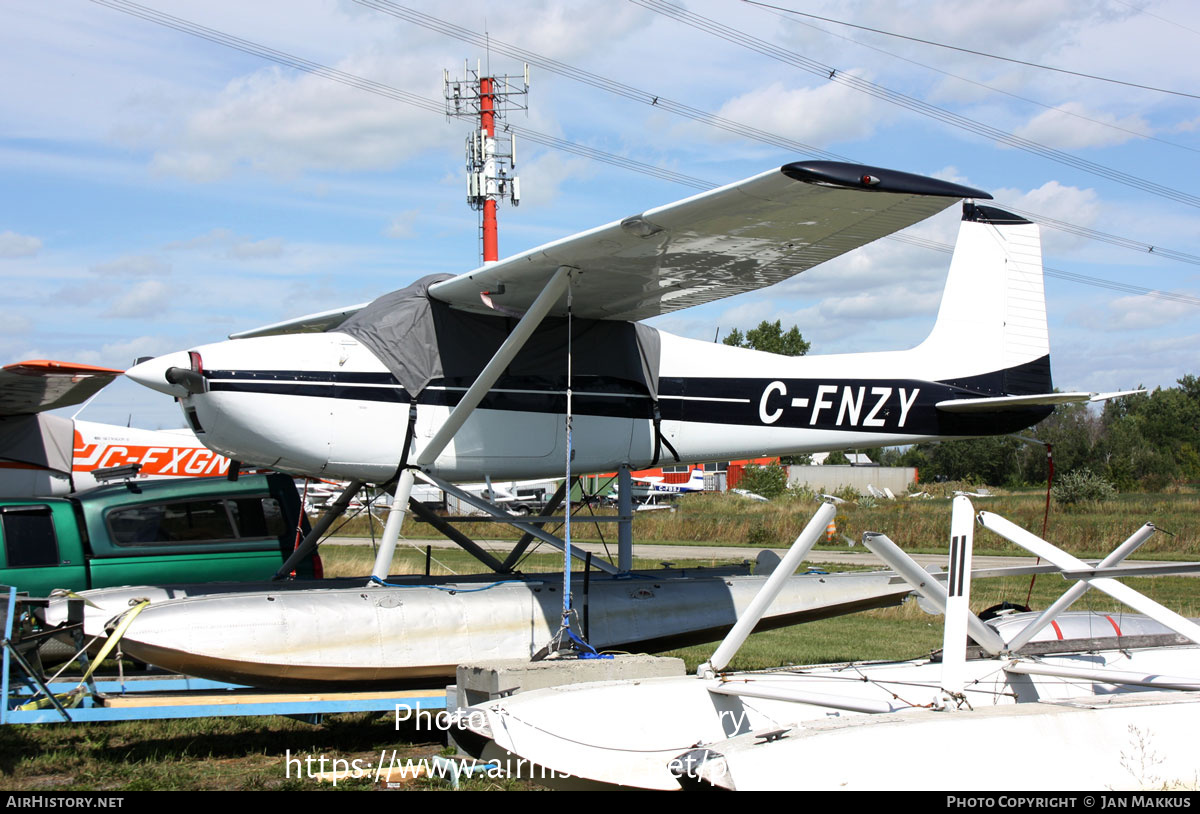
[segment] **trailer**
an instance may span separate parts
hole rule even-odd
[[[39,631],[31,628],[31,610],[47,600],[19,595],[15,587],[7,587],[4,609],[3,665],[0,714],[0,724],[29,724],[280,715],[316,724],[326,715],[365,712],[436,712],[446,709],[446,688],[415,688],[342,692],[268,692],[234,684],[172,674],[97,677],[83,655],[83,676],[64,682],[46,677],[36,650],[51,631]]]

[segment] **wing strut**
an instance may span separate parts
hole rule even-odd
[[[1135,590],[1109,577],[1097,576],[1086,580],[1089,585],[1106,593],[1137,611],[1148,616],[1194,642],[1200,644],[1200,627],[1193,622],[1166,608]],[[1064,570],[1105,572],[1103,568],[1092,569],[1087,564],[1007,520],[989,512],[981,512],[977,520],[983,526]],[[1140,530],[1105,560],[1126,556],[1137,544],[1132,541],[1140,535]]]
[[[905,552],[885,535],[873,532],[864,532],[863,545],[904,578],[909,585],[933,604],[940,613],[946,614],[950,597],[948,592],[934,576],[923,569]],[[1004,649],[1004,642],[993,629],[987,626],[974,614],[970,613],[966,618],[967,630],[972,638],[992,655],[999,655]],[[959,569],[958,573],[962,573],[964,580],[969,576]]]
[[[811,550],[836,513],[836,507],[830,503],[823,503],[802,531],[780,563],[776,567],[708,661],[698,666],[697,675],[701,677],[713,677],[726,668],[784,586]]]
[[[499,518],[528,535],[547,543],[562,551],[567,547],[562,539],[541,529],[539,525],[531,522],[525,522],[520,518],[512,515],[481,497],[475,496],[440,478],[423,472],[420,476],[461,501],[477,508],[494,517]],[[615,575],[619,573],[618,569],[603,559],[593,557],[592,562],[595,567],[607,573]],[[586,561],[588,553],[577,547],[572,547],[571,555],[582,561]]]
[[[384,530],[372,575],[380,579],[387,577],[413,484],[413,468],[427,470],[442,452],[528,340],[540,323],[566,290],[572,269],[567,266],[560,266],[510,334],[475,380],[434,436],[419,452],[412,466],[404,469],[399,478],[390,513]]]
[[[351,501],[364,486],[364,482],[355,480],[350,482],[334,504],[327,508],[310,531],[274,575],[272,581],[280,580],[292,572],[298,563],[304,560],[318,544],[335,520],[345,512]]]
[[[1018,651],[1042,629],[1061,613],[1065,611],[1091,587],[1089,582],[1081,579],[1041,613],[1036,619],[1022,630],[1009,644],[1008,649],[1012,652]],[[1146,523],[1117,548],[1101,561],[1099,568],[1115,566],[1152,537],[1157,528],[1151,523]]]

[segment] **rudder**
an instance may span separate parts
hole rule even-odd
[[[933,355],[944,379],[1004,372],[1003,393],[1050,393],[1049,347],[1039,228],[1032,222],[1001,209],[967,202],[936,323],[929,336],[916,350]]]

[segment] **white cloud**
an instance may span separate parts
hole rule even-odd
[[[39,252],[43,244],[40,238],[18,234],[10,230],[0,233],[0,258],[12,258],[34,256]]]
[[[359,171],[392,168],[430,148],[457,142],[445,121],[416,107],[309,74],[295,75],[274,67],[233,79],[211,104],[191,114],[152,162],[155,170],[207,182],[229,175],[238,167],[248,167],[287,178],[311,170]],[[415,82],[406,61],[374,53],[342,60],[337,69],[397,87],[433,100],[441,93],[429,79],[436,73],[425,68],[425,80]]]
[[[1196,347],[1200,345],[1200,333],[1162,338],[1141,338],[1108,343],[1076,342],[1065,344],[1052,353],[1056,385],[1064,388],[1109,391],[1131,388],[1137,386],[1171,386],[1183,375],[1196,372]]]
[[[256,241],[241,239],[234,243],[229,250],[230,256],[239,259],[273,258],[281,256],[284,251],[284,241],[280,238],[274,237]]]
[[[190,239],[170,242],[163,247],[166,250],[186,250],[208,248],[217,245],[224,245],[236,237],[231,230],[223,228],[215,228],[206,233]]]
[[[1194,132],[1200,128],[1200,116],[1189,120],[1182,121],[1178,123],[1171,128],[1171,132],[1185,132],[1183,133]]]
[[[417,236],[417,231],[412,223],[420,216],[420,210],[410,209],[402,212],[391,220],[383,232],[385,236],[395,239],[407,239]]]
[[[546,205],[558,198],[561,188],[570,181],[576,181],[595,176],[595,165],[586,159],[575,157],[567,157],[555,151],[544,151],[527,161],[522,160],[517,169],[517,174],[520,179],[522,197],[520,202],[522,206],[538,207]]]
[[[127,318],[152,319],[163,314],[168,309],[169,293],[167,286],[159,280],[146,280],[138,283],[116,298],[102,316],[112,318]]]
[[[997,190],[995,194],[997,205],[1002,208],[1008,206],[1037,214],[1047,218],[1078,226],[1094,228],[1102,215],[1104,208],[1095,189],[1081,189],[1051,180],[1037,188],[1027,191],[1008,189]],[[1088,245],[1088,238],[1049,226],[1042,226],[1041,233],[1044,254],[1063,253]]]
[[[1110,330],[1144,330],[1157,328],[1170,323],[1196,316],[1196,305],[1139,294],[1115,299],[1107,304],[1108,314],[1105,318]],[[1096,313],[1076,314],[1081,324],[1089,324],[1096,319]]]
[[[33,330],[33,322],[27,317],[21,314],[12,312],[0,312],[0,335],[4,335],[9,336],[27,334]]]
[[[105,360],[105,364],[122,368],[132,365],[134,360],[141,357],[162,355],[179,349],[176,345],[178,341],[161,336],[141,336],[133,339],[103,344],[98,355],[100,359]]]
[[[208,232],[189,239],[169,242],[163,248],[172,251],[207,252],[223,252],[226,257],[241,260],[254,260],[281,257],[287,250],[288,246],[282,237],[272,237],[256,240],[248,236],[238,235],[228,228],[214,228]]]
[[[1089,110],[1079,102],[1069,102],[1058,106],[1061,110],[1047,110],[1035,116],[1024,125],[1015,129],[1015,135],[1053,148],[1067,150],[1118,145],[1140,137],[1136,134],[1152,135],[1152,128],[1141,115],[1131,115],[1120,118],[1107,112]]]
[[[781,134],[798,141],[817,144],[858,140],[870,136],[878,125],[884,123],[884,115],[867,95],[848,88],[840,83],[826,83],[813,88],[790,88],[777,81],[767,86],[757,88],[725,103],[718,112],[718,116],[747,124],[764,131]]]
[[[113,261],[92,266],[90,270],[95,273],[104,276],[116,275],[121,276],[157,276],[170,274],[171,265],[157,258],[147,255],[129,255]]]
[[[879,290],[858,292],[849,296],[826,298],[819,307],[820,314],[828,319],[887,321],[897,319],[906,319],[914,315],[935,310],[940,302],[940,291],[916,291],[907,286],[893,286]]]

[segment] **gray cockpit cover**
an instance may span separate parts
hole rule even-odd
[[[430,297],[427,290],[434,284],[449,279],[449,275],[429,275],[405,288],[379,297],[335,329],[355,337],[373,352],[413,397],[432,381],[439,378],[456,385],[470,385],[519,321],[514,317],[483,315],[460,311]],[[574,376],[597,377],[631,383],[657,400],[660,343],[657,330],[632,322],[585,319],[572,319],[572,366]],[[566,379],[567,319],[546,318],[507,368],[506,376],[552,380]]]

